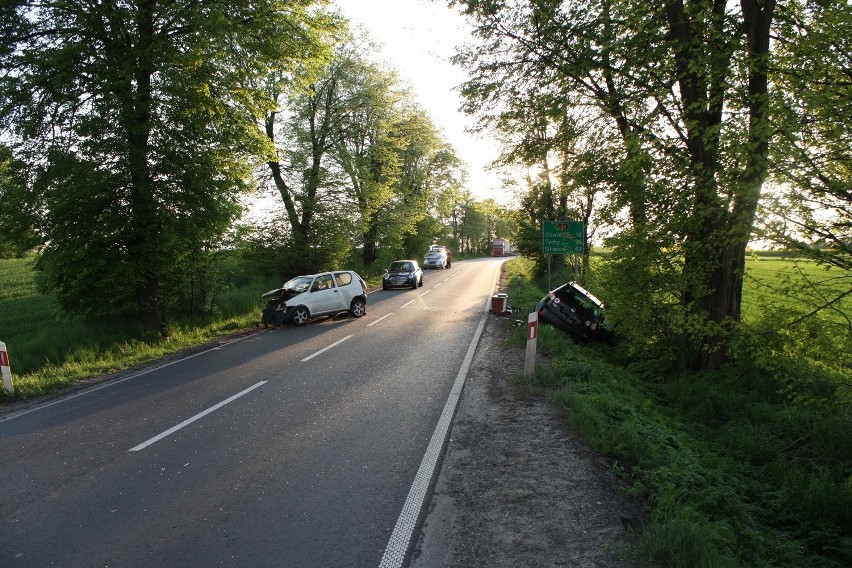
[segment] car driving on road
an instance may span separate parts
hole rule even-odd
[[[409,287],[413,289],[423,285],[423,271],[415,260],[398,260],[391,263],[385,271],[382,282],[382,286],[384,290],[394,287]]]
[[[262,315],[262,324],[266,326],[290,323],[299,326],[306,324],[312,318],[325,315],[335,315],[345,312],[356,318],[366,314],[367,287],[363,279],[353,271],[333,271],[310,275],[298,276],[286,282],[281,288],[267,292],[262,296],[267,302]]]
[[[439,245],[432,245],[424,258],[423,268],[437,268],[442,269],[451,267],[451,253],[446,247]]]

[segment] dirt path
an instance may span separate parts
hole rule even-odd
[[[505,347],[515,319],[491,314],[473,364],[452,430],[451,437],[423,528],[410,564],[412,568],[486,567],[490,568],[583,567],[622,568],[642,566],[630,552],[633,541],[627,528],[644,522],[643,509],[619,491],[617,479],[611,474],[604,459],[589,449],[568,430],[558,410],[543,398],[524,394],[511,380],[524,371],[524,349]]]

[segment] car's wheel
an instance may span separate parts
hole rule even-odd
[[[364,299],[360,298],[355,298],[352,302],[350,308],[350,315],[356,318],[364,316],[366,313],[366,303]]]
[[[416,290],[418,286],[418,279],[415,277],[412,281],[411,288]]]
[[[299,306],[295,308],[291,315],[291,321],[294,325],[298,326],[302,326],[306,324],[310,317],[310,313],[308,309],[304,306]]]
[[[384,281],[382,285],[383,290],[388,290],[389,288],[389,287]]]
[[[423,285],[423,280],[422,275],[419,281],[419,286],[422,287]]]
[[[448,260],[446,266],[448,269],[451,268],[451,261]]]

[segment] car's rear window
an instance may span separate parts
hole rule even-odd
[[[335,277],[339,286],[346,286],[352,282],[352,277],[350,273],[346,272],[342,272],[340,273],[335,273]]]

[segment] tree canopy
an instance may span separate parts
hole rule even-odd
[[[327,37],[338,25],[314,0],[214,1],[209,2],[141,0],[95,3],[53,0],[46,2],[5,2],[0,10],[0,124],[15,155],[26,168],[24,190],[2,192],[3,200],[33,214],[42,248],[37,264],[45,283],[68,309],[94,314],[134,310],[146,326],[160,329],[164,303],[158,294],[165,269],[219,238],[240,212],[237,195],[251,185],[251,159],[268,152],[265,140],[256,129],[257,120],[273,103],[256,81],[274,69],[283,73],[305,61],[321,61],[328,55]]]
[[[505,158],[535,169],[527,208],[533,225],[554,215],[595,213],[597,223],[618,228],[607,241],[614,250],[609,267],[622,277],[609,280],[630,283],[611,293],[618,298],[628,335],[634,329],[637,344],[664,351],[682,367],[713,369],[726,362],[729,343],[740,322],[745,255],[757,222],[758,203],[766,196],[766,180],[785,179],[792,190],[775,203],[774,211],[799,224],[797,235],[809,240],[804,224],[819,232],[840,252],[848,198],[848,126],[832,119],[848,100],[848,10],[833,4],[794,2],[779,6],[773,1],[743,0],[737,4],[707,0],[668,0],[658,5],[630,0],[581,1],[521,0],[451,1],[473,20],[478,42],[456,58],[471,74],[463,89],[467,111],[480,117],[482,127],[497,127],[509,142]],[[817,219],[813,212],[828,204],[833,225]],[[783,222],[766,226],[781,240]],[[810,199],[790,199],[804,189]],[[801,61],[813,62],[805,73]]]

